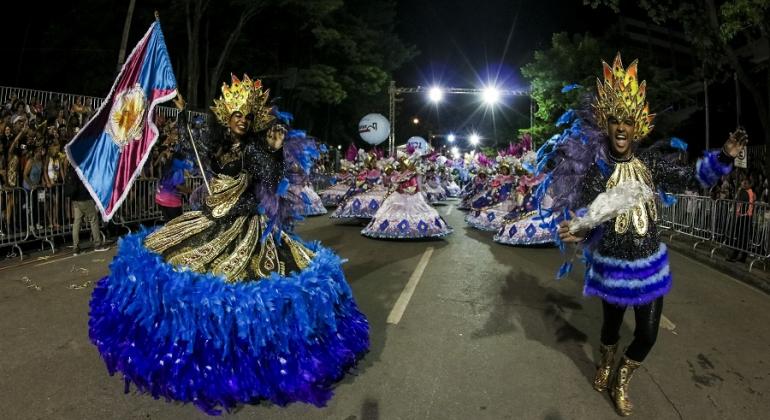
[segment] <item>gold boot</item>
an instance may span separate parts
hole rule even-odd
[[[605,345],[600,342],[600,351],[601,357],[593,383],[593,387],[596,391],[603,392],[608,388],[610,376],[614,362],[615,353],[618,347],[617,343],[613,345]]]
[[[628,416],[632,414],[633,406],[629,398],[629,393],[628,386],[635,370],[641,366],[641,362],[634,361],[623,355],[622,361],[618,368],[612,385],[610,389],[610,394],[619,415],[624,416]]]

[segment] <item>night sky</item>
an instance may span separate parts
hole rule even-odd
[[[477,88],[494,81],[500,87],[511,89],[526,89],[527,83],[523,80],[519,68],[531,60],[536,49],[548,49],[553,32],[590,33],[600,35],[605,25],[614,23],[618,18],[606,9],[595,10],[582,4],[582,0],[560,0],[517,1],[507,0],[468,1],[458,0],[430,1],[412,1],[404,0],[399,2],[397,32],[407,41],[417,46],[421,54],[395,74],[398,87],[430,86],[436,84],[448,87]],[[449,132],[464,133],[476,131],[489,140],[496,136],[500,142],[507,143],[515,129],[529,127],[529,98],[508,98],[502,106],[493,111],[482,107],[476,97],[455,95],[447,98],[438,108],[419,95],[405,95],[403,102],[399,103],[400,118],[410,120],[417,115],[423,127],[406,126],[404,130],[410,135],[426,136],[429,132],[445,134]]]
[[[398,87],[430,86],[435,83],[446,87],[478,88],[492,81],[502,88],[527,89],[527,83],[522,79],[520,68],[532,59],[534,50],[548,49],[554,32],[587,33],[600,37],[618,21],[618,16],[605,7],[595,10],[583,4],[583,0],[398,0],[396,33],[407,43],[415,45],[421,53],[393,75]],[[33,20],[15,18],[9,15],[5,24],[0,26],[0,34],[6,41],[2,48],[5,65],[0,67],[0,85],[25,87],[97,95],[104,94],[115,71],[116,53],[125,14],[125,1],[115,3],[104,0],[79,0],[71,4],[67,2],[19,3],[23,10],[17,16],[35,16]],[[438,106],[429,103],[425,96],[406,94],[398,105],[397,136],[402,141],[412,135],[446,134],[452,132],[462,136],[477,131],[489,146],[496,141],[502,145],[514,139],[518,129],[529,127],[529,97],[505,98],[504,103],[494,108],[485,108],[475,95],[449,96]],[[732,80],[715,82],[710,88],[713,137],[724,137],[735,125],[735,98]],[[133,45],[155,8],[173,7],[173,3],[160,0],[138,0],[130,40]],[[179,66],[184,59],[185,41],[182,21],[174,22],[170,17],[164,22],[168,31],[178,30],[166,35],[170,50],[175,52],[175,65]],[[682,135],[697,143],[703,135],[703,117],[698,113],[683,129]],[[50,27],[64,27],[63,36],[58,45],[47,45],[39,40]],[[743,92],[743,102],[748,128],[758,129],[756,117],[750,113],[748,92]],[[612,57],[596,57],[596,76],[600,74],[600,58],[608,59]],[[421,122],[416,126],[409,122],[415,115]],[[640,76],[645,77],[645,63],[641,63]],[[388,109],[371,109],[387,115]],[[29,68],[43,68],[49,71],[30,71]],[[51,79],[51,68],[59,70]],[[113,8],[100,10],[106,4],[111,4]],[[633,4],[624,5],[625,14]],[[622,49],[624,41],[618,40],[618,48]],[[76,73],[70,71],[74,67],[81,69]],[[641,12],[638,18],[648,20]]]

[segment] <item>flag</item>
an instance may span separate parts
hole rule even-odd
[[[69,160],[95,201],[104,221],[109,221],[126,197],[135,179],[140,173],[159,134],[158,129],[152,118],[156,106],[175,97],[177,93],[177,84],[159,22],[156,20],[131,52],[116,79],[109,94],[101,106],[65,148]]]

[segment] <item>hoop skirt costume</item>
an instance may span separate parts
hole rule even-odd
[[[494,237],[494,241],[502,244],[516,246],[541,245],[550,245],[556,242],[550,221],[551,217],[543,217],[538,210],[538,205],[535,199],[534,193],[531,189],[537,182],[533,183],[533,177],[523,175],[520,180],[520,189],[519,193],[523,193],[520,203],[513,209],[502,217],[502,224]]]
[[[371,219],[381,206],[384,199],[387,193],[387,189],[381,183],[382,173],[376,168],[362,170],[357,177],[355,185],[348,190],[346,197],[341,202],[329,218],[336,219]]]
[[[401,172],[394,172],[392,179],[391,192],[385,199],[382,205],[366,227],[361,231],[362,235],[373,238],[400,239],[440,238],[452,233],[452,229],[431,205],[426,200],[419,190],[418,175],[413,166],[402,163]]]
[[[445,171],[441,176],[441,183],[446,192],[447,198],[455,198],[459,197],[462,192],[460,186],[456,182],[452,174]]]
[[[499,230],[503,221],[503,217],[511,211],[515,205],[512,199],[512,195],[515,179],[513,176],[500,173],[490,182],[490,187],[483,195],[472,202],[470,210],[464,220],[472,227],[484,231],[494,232]],[[506,168],[509,174],[514,164],[514,159],[509,159],[500,163],[499,169]]]
[[[458,205],[458,210],[470,210],[472,207],[472,203],[484,196],[489,188],[490,183],[488,179],[487,169],[486,166],[478,166],[478,173],[473,178],[465,187],[461,195],[461,201]]]
[[[593,386],[598,391],[608,390],[619,414],[626,416],[633,412],[628,391],[630,378],[650,351],[657,336],[664,295],[670,291],[672,283],[667,247],[660,240],[656,222],[658,213],[654,197],[655,191],[665,199],[667,192],[680,192],[690,185],[711,186],[731,170],[732,158],[722,151],[707,151],[694,167],[680,166],[668,160],[660,147],[652,147],[621,160],[610,153],[609,122],[612,117],[619,128],[621,122],[632,121],[634,137],[625,140],[638,142],[651,132],[654,114],[650,114],[645,99],[646,82],[637,83],[637,61],[625,69],[618,54],[612,66],[604,63],[604,81],[597,80],[598,94],[591,110],[567,111],[556,124],[571,124],[563,133],[549,140],[539,151],[538,171],[549,172],[538,190],[539,198],[547,195],[553,199],[551,207],[541,206],[540,213],[552,216],[552,227],[556,236],[556,224],[565,218],[568,210],[574,210],[579,217],[570,221],[570,226],[583,226],[591,231],[583,242],[586,267],[583,293],[587,296],[597,296],[603,300],[603,321],[600,351],[601,356]],[[634,307],[636,323],[633,340],[626,350],[616,371],[612,374],[624,312],[627,307]],[[571,262],[566,262],[559,271],[559,276],[565,276],[571,269]],[[686,146],[676,138],[669,143],[674,149]],[[649,193],[630,192],[636,186]]]
[[[317,216],[326,214],[327,211],[321,198],[315,191],[310,180],[310,169],[313,164],[320,156],[321,151],[314,140],[306,137],[303,132],[297,131],[287,134],[287,140],[284,151],[286,162],[289,169],[289,174],[288,178],[290,183],[289,189],[292,206],[297,213],[301,216]],[[295,156],[302,157],[310,161],[300,162],[296,161]],[[303,149],[301,150],[288,150],[295,147]],[[292,141],[292,137],[297,137],[296,141]]]
[[[423,185],[425,194],[428,202],[432,205],[447,200],[447,191],[441,184],[438,174],[433,170],[429,170],[425,176]]]
[[[348,173],[340,173],[333,179],[335,180],[334,184],[322,190],[318,193],[324,206],[327,207],[334,207],[338,206],[353,183],[353,176]]]
[[[259,133],[243,135],[243,148],[232,147],[217,159],[211,190],[201,210],[185,213],[154,232],[145,230],[122,238],[109,275],[99,281],[92,295],[89,332],[111,374],[122,373],[127,389],[131,385],[158,398],[191,403],[210,414],[267,399],[280,406],[297,400],[322,406],[333,396],[329,386],[342,377],[368,349],[368,321],[358,309],[341,268],[342,260],[330,250],[317,243],[305,243],[289,230],[291,207],[284,196],[289,182],[283,177],[285,164],[282,151],[272,151],[264,138],[265,127],[275,124],[259,81],[233,79],[232,86],[223,85],[223,96],[212,108],[223,126],[235,112],[254,115],[253,129]]]

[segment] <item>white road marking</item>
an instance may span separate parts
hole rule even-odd
[[[445,215],[447,215],[448,216],[451,212],[454,207],[455,206],[450,205],[445,213]]]
[[[401,319],[406,308],[418,284],[434,250],[434,247],[428,247],[423,254],[417,266],[408,281],[406,285],[387,318],[387,324],[398,324]]]
[[[80,255],[71,255],[66,257],[60,258],[53,260],[48,261],[38,264],[34,265],[34,267],[38,267],[58,262],[73,258],[80,256]],[[83,255],[85,254],[80,254]]]

